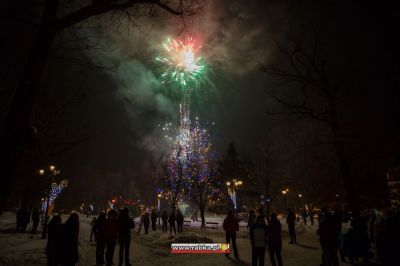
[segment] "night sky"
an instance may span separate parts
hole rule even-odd
[[[55,151],[47,160],[56,163],[71,180],[71,190],[78,191],[82,197],[90,188],[83,190],[73,184],[87,186],[116,173],[122,173],[123,179],[141,180],[147,177],[146,165],[152,154],[161,154],[164,148],[158,124],[166,122],[177,123],[179,98],[177,93],[160,83],[160,68],[154,60],[162,51],[161,43],[168,37],[193,36],[201,42],[208,67],[208,81],[192,95],[192,112],[211,132],[217,158],[223,154],[231,141],[235,143],[241,158],[245,160],[256,159],[259,144],[271,141],[281,162],[281,177],[288,180],[310,176],[315,180],[334,178],[332,154],[329,149],[330,133],[324,126],[305,117],[288,115],[272,116],[266,112],[281,107],[269,97],[269,92],[276,90],[278,80],[261,72],[260,64],[283,64],[287,63],[277,50],[277,45],[288,45],[292,39],[300,39],[306,43],[318,32],[330,80],[338,89],[337,98],[339,114],[348,143],[348,149],[355,171],[361,180],[377,173],[384,178],[385,172],[381,171],[399,163],[400,100],[399,85],[399,38],[398,33],[399,11],[391,6],[375,6],[364,1],[267,1],[263,0],[243,1],[219,0],[205,2],[198,14],[182,20],[160,10],[156,17],[149,17],[146,9],[130,23],[126,18],[108,15],[93,18],[83,24],[57,36],[43,77],[34,117],[44,144]],[[2,23],[1,54],[2,59],[1,92],[3,121],[11,97],[26,62],[35,28],[22,22]],[[306,170],[301,170],[294,160],[286,159],[291,154],[304,163]],[[73,143],[66,148],[58,143]],[[380,166],[370,168],[370,161]],[[75,41],[85,36],[92,36],[87,39]],[[303,152],[297,147],[309,147]],[[319,158],[314,166],[310,161]]]

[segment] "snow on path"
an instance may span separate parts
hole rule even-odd
[[[168,248],[151,241],[153,239],[166,239],[166,236],[161,235],[158,227],[157,232],[152,232],[148,235],[140,234],[136,233],[137,226],[134,233],[132,231],[131,256],[131,263],[135,265],[148,266],[152,265],[175,266],[184,266],[188,265],[192,266],[233,265],[250,265],[251,261],[251,249],[249,241],[248,232],[245,227],[241,227],[237,241],[241,261],[235,260],[232,255],[228,258],[220,254],[170,254]],[[9,266],[42,265],[46,265],[46,260],[44,252],[45,244],[45,240],[41,240],[39,234],[32,238],[30,234],[16,234],[12,232],[15,225],[15,215],[11,213],[5,213],[0,218],[0,266],[5,265]],[[287,244],[289,243],[286,225],[283,223],[283,248],[282,252],[285,265],[302,266],[308,266],[319,265],[321,256],[317,235],[315,233],[317,226],[305,226],[302,224],[297,225],[298,242],[299,244],[295,246]],[[81,255],[81,259],[77,266],[91,266],[95,265],[95,243],[89,243],[90,231],[89,218],[81,216],[80,239],[80,243],[79,250]],[[184,227],[184,231],[194,232],[212,239],[216,242],[224,242],[224,232],[220,229],[214,229],[200,230],[196,223],[190,227]],[[115,266],[118,260],[118,247],[116,247],[114,259]],[[266,253],[266,265],[270,265],[269,258]],[[216,218],[217,222],[222,222]]]

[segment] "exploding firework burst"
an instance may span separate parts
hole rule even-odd
[[[163,83],[176,83],[182,88],[197,88],[201,83],[206,70],[206,66],[203,59],[198,55],[201,48],[190,36],[184,40],[168,39],[164,46],[166,54],[164,57],[157,57],[156,60],[162,63],[164,67],[163,73],[161,75]]]

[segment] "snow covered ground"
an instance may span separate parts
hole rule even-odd
[[[222,265],[251,265],[251,249],[249,241],[248,232],[245,227],[241,227],[237,241],[240,257],[239,261],[231,257],[226,259],[224,255],[218,254],[170,254],[169,249],[169,244],[175,237],[168,235],[162,235],[159,230],[148,235],[144,235],[143,229],[141,234],[136,233],[137,226],[132,234],[133,244],[131,244],[131,264],[147,266],[153,265],[174,266],[182,266],[191,265],[195,266]],[[10,266],[39,265],[46,265],[46,260],[44,252],[45,240],[41,240],[39,234],[33,237],[29,234],[14,233],[15,225],[15,215],[9,212],[3,214],[0,218],[0,265]],[[284,265],[303,266],[308,266],[319,265],[321,256],[316,231],[317,226],[305,226],[302,224],[297,225],[297,235],[298,245],[289,245],[289,243],[286,225],[283,224],[283,255]],[[95,244],[89,241],[90,231],[89,220],[91,219],[81,216],[80,244],[79,249],[81,257],[78,265],[95,265]],[[182,236],[191,237],[196,236],[209,238],[218,243],[224,242],[224,233],[221,228],[217,229],[200,230],[200,224],[196,223],[190,227],[184,227],[184,232]],[[221,223],[223,217],[210,217],[207,221],[212,221]],[[117,266],[117,258],[118,246],[114,258],[114,262]],[[266,265],[270,265],[268,256],[265,257],[267,261]]]

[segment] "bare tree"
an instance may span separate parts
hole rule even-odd
[[[162,166],[163,168],[162,176],[163,192],[166,197],[173,212],[175,212],[179,201],[182,195],[183,189],[184,179],[183,166],[179,154],[174,158],[170,158],[165,161]]]
[[[319,36],[316,32],[310,47],[304,47],[304,44],[298,40],[292,40],[289,47],[278,45],[279,52],[285,59],[286,66],[281,66],[277,64],[265,64],[261,65],[261,71],[271,76],[276,77],[279,81],[277,88],[270,96],[283,108],[279,110],[268,111],[268,113],[273,115],[280,114],[300,115],[309,117],[319,122],[326,124],[332,131],[335,152],[338,159],[341,178],[341,182],[346,193],[348,202],[352,208],[358,208],[358,194],[355,190],[354,182],[350,172],[349,162],[344,150],[344,142],[338,115],[338,93],[340,88],[330,80],[327,68],[327,62],[324,58],[323,51],[320,44]]]
[[[1,157],[0,159],[3,175],[0,186],[1,187],[0,212],[4,210],[4,202],[8,195],[10,181],[15,175],[19,162],[27,147],[30,141],[33,130],[31,116],[34,104],[34,100],[38,90],[42,75],[44,69],[55,38],[65,30],[90,18],[113,12],[124,14],[130,19],[134,17],[136,8],[145,6],[149,8],[149,14],[154,16],[154,10],[158,8],[165,11],[170,14],[177,16],[191,15],[195,9],[196,1],[183,0],[169,1],[167,2],[159,0],[104,0],[80,1],[45,0],[41,1],[34,1],[31,7],[40,8],[33,13],[40,15],[37,19],[39,23],[37,32],[27,64],[14,95],[9,108],[1,141]],[[20,14],[27,10],[21,10]]]

